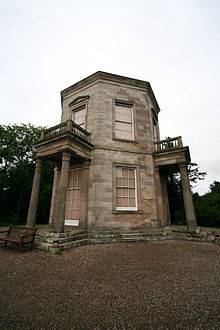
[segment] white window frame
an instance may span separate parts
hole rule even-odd
[[[76,108],[72,108],[71,111],[71,118],[74,123],[79,126],[83,129],[86,129],[86,125],[87,109],[87,105],[85,104],[80,104],[82,105],[78,105]],[[81,110],[84,110],[85,112],[84,122],[81,124],[77,124],[75,121],[75,113]],[[83,125],[84,127],[81,126]]]
[[[115,101],[114,112],[114,136],[116,139],[130,141],[134,141],[134,108],[133,104],[128,103],[119,101]],[[116,124],[117,123],[124,123],[131,124],[131,138],[118,137],[117,135]],[[131,122],[121,120],[117,120],[116,117],[116,106],[122,106],[120,107],[130,108],[131,110]]]
[[[115,185],[114,183],[115,189],[114,188],[115,203],[115,210],[118,211],[138,211],[138,195],[137,178],[137,167],[126,165],[115,165],[115,170],[114,179]],[[117,188],[125,188],[129,189],[129,186],[117,186],[116,183],[116,178],[117,168],[119,168],[124,169],[122,168],[130,169],[134,170],[135,186],[134,188],[132,187],[135,191],[135,206],[133,207],[118,207],[117,204],[117,199],[116,192]]]

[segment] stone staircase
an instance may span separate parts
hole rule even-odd
[[[161,229],[135,230],[99,230],[86,232],[82,230],[71,230],[64,233],[54,233],[48,226],[43,228],[38,228],[38,231],[35,242],[35,247],[42,250],[49,251],[54,254],[56,254],[63,250],[83,245],[94,244],[123,243],[121,242],[130,243],[137,243],[164,240],[183,240],[188,241],[211,242],[220,244],[220,232],[208,231],[200,231],[199,228],[194,231],[190,231],[186,229],[169,227]]]

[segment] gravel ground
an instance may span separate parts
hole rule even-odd
[[[108,244],[84,246],[69,250],[57,256],[51,256],[41,251],[30,251],[18,254],[17,247],[0,247],[0,329],[137,329],[220,329],[220,246],[214,244],[189,242],[167,241],[165,242]]]

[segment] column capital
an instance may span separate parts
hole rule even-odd
[[[82,165],[82,169],[89,169],[91,161],[85,161],[87,162],[83,162]]]
[[[64,150],[62,153],[62,161],[70,161],[71,157],[71,152],[68,150]]]
[[[35,155],[34,157],[33,155],[33,159],[36,163],[38,161],[42,161],[43,160],[41,156]]]
[[[186,163],[180,163],[179,166],[179,168],[186,168],[187,169],[188,168],[188,164]]]
[[[41,165],[43,161],[44,160],[40,157],[36,157],[35,162],[36,167],[37,166],[41,166]]]

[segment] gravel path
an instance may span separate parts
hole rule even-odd
[[[58,256],[51,256],[41,251],[34,251],[18,254],[17,247],[0,247],[0,329],[120,329],[220,329],[220,246],[214,244],[189,242],[167,241],[165,242],[112,244],[84,246],[67,251]]]

